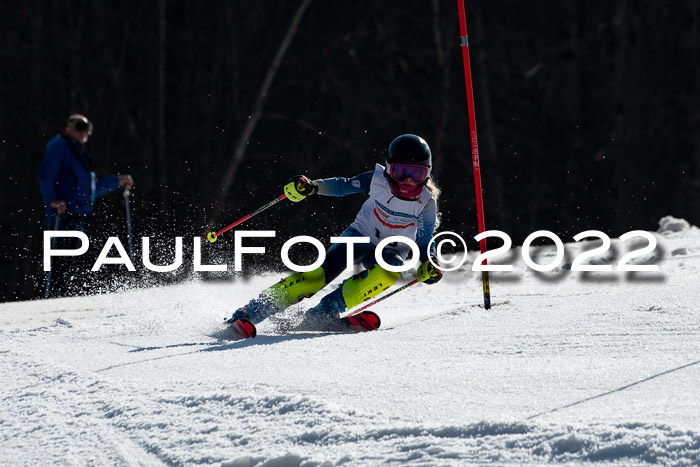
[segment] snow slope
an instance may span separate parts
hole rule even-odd
[[[192,282],[176,286],[86,297],[0,304],[0,465],[66,464],[127,465],[329,466],[340,465],[426,465],[578,463],[699,465],[700,453],[700,229],[684,226],[658,234],[656,254],[661,273],[573,273],[565,269],[539,274],[524,266],[518,249],[513,252],[514,273],[491,273],[492,310],[482,308],[480,275],[462,268],[434,286],[416,285],[373,308],[384,320],[381,330],[365,334],[277,333],[274,321],[260,325],[257,339],[236,342],[222,339],[221,318],[280,277],[275,275],[223,284]],[[567,244],[570,257],[592,244]],[[551,248],[541,247],[540,264],[553,255]],[[317,298],[301,304],[304,308],[317,303]]]

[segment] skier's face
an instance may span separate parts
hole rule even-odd
[[[412,164],[395,163],[388,166],[389,173],[392,180],[392,189],[395,194],[404,198],[414,199],[420,196],[423,190],[423,186],[430,174],[430,167]]]
[[[73,128],[68,125],[65,130],[66,134],[71,137],[83,144],[87,142],[89,138],[89,130],[80,131]]]
[[[76,139],[82,143],[83,144],[84,144],[88,141],[89,137],[89,135],[87,131],[82,131],[84,132],[78,132]]]
[[[397,163],[389,164],[389,173],[392,179],[401,184],[407,184],[410,179],[410,185],[414,185],[422,183],[426,181],[430,174],[430,167],[421,165]]]

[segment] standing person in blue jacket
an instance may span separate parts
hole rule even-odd
[[[53,138],[46,144],[46,152],[38,173],[38,179],[42,196],[46,205],[47,224],[49,229],[85,231],[94,207],[96,198],[122,187],[130,190],[135,183],[130,175],[111,175],[98,179],[93,169],[91,154],[84,149],[93,128],[92,124],[84,115],[74,114],[69,116],[64,133]],[[61,280],[62,270],[53,274],[55,289],[65,286]],[[58,258],[55,270],[66,269],[64,258]],[[64,248],[74,248],[69,239],[60,245]]]
[[[440,281],[442,273],[428,260],[435,255],[428,248],[438,221],[437,199],[440,192],[431,177],[432,157],[428,144],[419,136],[406,134],[398,137],[389,145],[385,167],[379,164],[372,170],[351,178],[333,178],[311,181],[305,176],[297,176],[284,188],[288,199],[296,202],[314,194],[338,197],[360,193],[369,195],[352,224],[342,233],[341,237],[368,237],[370,242],[353,244],[354,264],[361,261],[366,270],[343,282],[339,287],[324,297],[317,306],[307,311],[302,324],[296,329],[361,330],[374,329],[379,326],[379,318],[373,314],[340,320],[340,314],[387,289],[400,278],[401,274],[383,269],[375,260],[375,248],[381,240],[391,236],[403,236],[417,243],[420,253],[420,265],[417,272],[418,280],[429,285]],[[313,271],[293,274],[262,292],[260,296],[234,312],[228,322],[244,337],[254,337],[255,329],[253,325],[303,299],[312,296],[345,271],[348,245],[343,242],[331,246],[321,267]],[[385,262],[392,266],[402,266],[411,248],[403,242],[391,243],[382,250],[381,255]]]

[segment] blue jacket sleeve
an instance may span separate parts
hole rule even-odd
[[[369,193],[373,171],[369,171],[351,178],[338,177],[325,179],[315,180],[318,185],[318,194],[326,196],[330,196],[341,197],[357,193]]]
[[[433,236],[437,219],[437,204],[435,200],[431,199],[420,213],[418,221],[418,229],[416,238],[416,242],[419,248],[420,254],[420,261],[423,262],[427,260],[429,256],[434,256],[436,252],[435,243],[432,244],[429,251],[428,248]]]
[[[37,176],[40,186],[41,193],[44,200],[47,205],[56,200],[56,190],[55,188],[58,172],[63,162],[65,154],[64,147],[54,142],[47,145],[46,152]]]
[[[99,197],[104,195],[119,188],[119,179],[117,175],[110,175],[96,180],[95,197]]]

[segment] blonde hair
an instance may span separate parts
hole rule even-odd
[[[428,178],[425,186],[430,192],[434,201],[435,201],[437,207],[437,202],[439,197],[441,193],[441,189],[437,185],[432,176]],[[438,212],[436,217],[436,221],[435,228],[436,230],[438,228],[441,222],[441,218],[442,216],[440,212]]]
[[[427,181],[426,182],[426,188],[430,191],[433,198],[436,202],[441,193],[441,190],[437,185],[432,177],[429,177]]]

